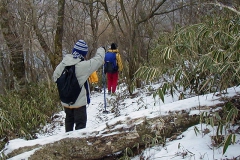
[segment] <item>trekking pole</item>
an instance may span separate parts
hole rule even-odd
[[[108,114],[108,111],[106,109],[106,79],[104,71],[104,64],[103,66],[102,77],[103,81],[104,93],[104,106],[105,110],[103,112],[104,114]]]

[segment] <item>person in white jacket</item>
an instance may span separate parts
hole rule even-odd
[[[88,52],[88,47],[85,41],[83,40],[78,40],[74,46],[73,51],[72,49],[72,54],[67,54],[56,68],[53,74],[53,79],[55,83],[57,80],[61,75],[66,65],[67,66],[75,65],[75,68],[76,76],[78,80],[80,86],[83,86],[81,91],[75,103],[70,106],[68,104],[61,102],[61,103],[64,107],[64,109],[66,114],[65,123],[65,128],[66,132],[73,131],[74,125],[75,123],[75,130],[81,129],[86,127],[87,117],[86,105],[90,103],[90,99],[89,95],[90,93],[88,81],[87,81],[90,75],[100,67],[104,62],[105,52],[105,48],[101,47],[97,49],[96,54],[93,58],[90,59],[85,61],[86,56]]]

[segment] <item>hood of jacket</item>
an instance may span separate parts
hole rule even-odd
[[[120,51],[117,49],[109,49],[108,52],[112,52],[117,53]]]
[[[69,66],[74,65],[80,62],[81,61],[83,61],[81,59],[77,58],[76,59],[72,57],[74,56],[72,54],[69,54],[65,55],[65,56],[62,61],[62,64],[65,66]]]

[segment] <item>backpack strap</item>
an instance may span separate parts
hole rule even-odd
[[[90,103],[90,99],[89,86],[88,80],[86,80],[86,82],[84,84],[85,89],[86,89],[87,103],[89,104]]]

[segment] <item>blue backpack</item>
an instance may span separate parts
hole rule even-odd
[[[56,81],[59,94],[60,98],[61,101],[69,105],[69,106],[75,103],[80,93],[82,88],[79,84],[75,73],[75,65],[71,65],[73,66],[66,66],[61,75]]]
[[[118,69],[116,57],[116,53],[112,52],[107,52],[105,56],[104,72],[105,73],[114,73],[118,71]]]

